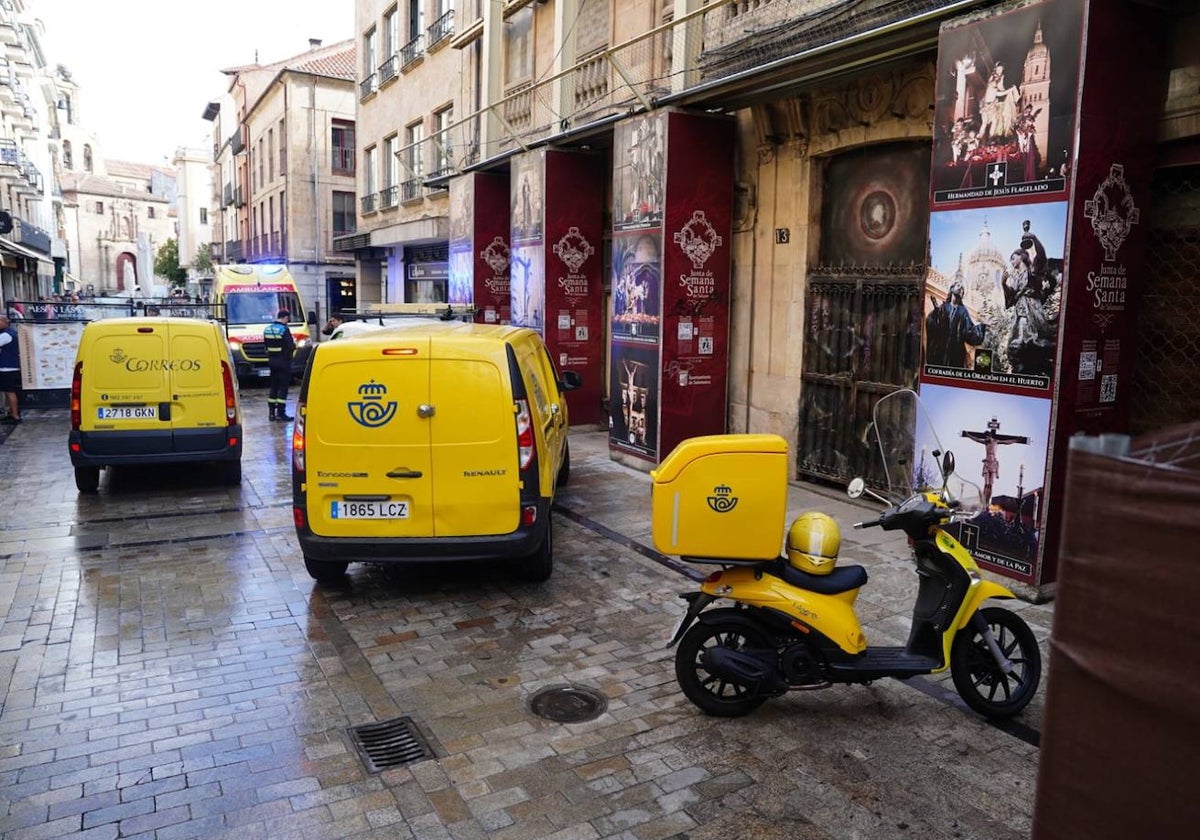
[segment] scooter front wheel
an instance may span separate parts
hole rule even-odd
[[[708,671],[703,662],[704,653],[713,648],[722,647],[732,651],[740,651],[749,648],[763,649],[772,646],[766,635],[741,622],[722,622],[712,623],[696,622],[680,640],[676,653],[675,668],[677,680],[685,696],[707,715],[722,717],[737,717],[748,715],[768,698],[753,687],[719,676]]]
[[[1007,718],[1018,714],[1030,701],[1038,688],[1041,672],[1041,657],[1035,636],[1023,619],[1011,611],[1000,607],[989,607],[978,610],[1000,649],[1012,665],[1011,672],[1005,672],[995,658],[982,632],[972,623],[959,632],[952,645],[950,660],[952,678],[957,691],[971,709],[989,718]]]

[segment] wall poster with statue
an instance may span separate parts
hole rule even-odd
[[[1149,201],[1157,108],[1165,96],[1164,17],[1131,0],[1044,0],[1007,4],[944,24],[940,33],[930,196],[929,259],[924,291],[922,401],[937,424],[941,443],[956,453],[958,475],[974,486],[964,499],[977,513],[959,524],[960,537],[983,566],[1041,589],[1054,582],[1067,446],[1071,434],[1127,431],[1122,386],[1131,377],[1137,273],[1142,269],[1144,245],[1140,214]],[[1143,55],[1138,62],[1113,62],[1113,55]]]

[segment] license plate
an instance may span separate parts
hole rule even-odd
[[[331,519],[341,520],[350,519],[405,519],[409,517],[410,510],[408,501],[392,500],[385,501],[331,501]]]
[[[261,378],[266,378],[270,376],[270,368],[261,368],[256,370],[256,375]]]
[[[134,407],[98,407],[98,419],[102,420],[123,419],[157,419],[157,406],[136,406]]]

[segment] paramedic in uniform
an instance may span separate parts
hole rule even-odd
[[[295,350],[295,341],[289,329],[290,310],[282,309],[277,312],[276,320],[264,327],[264,342],[270,371],[269,412],[269,419],[273,421],[290,421],[294,418],[286,413],[287,394],[292,374],[291,369],[292,358]]]

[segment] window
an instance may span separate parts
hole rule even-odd
[[[274,128],[268,130],[267,148],[268,166],[268,182],[273,182],[275,178],[275,160],[273,154],[275,146],[274,139]]]
[[[287,161],[287,149],[285,125],[285,121],[281,119],[278,127],[279,147],[279,169],[281,177],[285,176]]]
[[[377,148],[373,146],[364,150],[364,165],[362,175],[363,190],[362,194],[363,212],[373,212],[377,208],[376,181],[376,174]]]
[[[353,123],[339,120],[333,120],[331,137],[332,155],[332,171],[337,174],[354,174],[355,164],[355,128]]]
[[[409,179],[404,182],[402,192],[402,200],[411,200],[419,197],[421,180],[424,174],[423,157],[424,124],[422,120],[406,126],[406,142],[405,165],[408,170]]]
[[[377,30],[373,27],[363,37],[362,58],[362,66],[363,80],[360,86],[360,95],[364,97],[374,92],[376,88],[376,79],[375,72],[377,60]]]
[[[207,208],[199,208],[199,219],[201,225],[208,225],[208,212]]]
[[[262,188],[265,182],[263,177],[264,171],[264,167],[263,162],[264,158],[263,149],[263,141],[260,137],[257,143],[257,183],[259,188]]]
[[[381,198],[381,207],[394,207],[397,202],[397,188],[400,180],[399,175],[400,163],[396,155],[398,136],[394,134],[384,140],[382,159],[383,181],[383,188]]]
[[[336,191],[332,192],[332,227],[334,236],[339,236],[354,232],[356,228],[355,196],[353,192]]]
[[[408,5],[409,27],[408,36],[410,41],[419,37],[422,33],[424,26],[423,22],[424,18],[424,0],[408,0]]]
[[[70,141],[64,140],[62,143],[63,165],[68,170],[73,169],[73,160],[72,147]]]
[[[147,219],[156,219],[156,208],[152,206],[147,208]]]
[[[531,35],[533,15],[532,6],[527,6],[512,15],[505,23],[504,40],[504,78],[506,86],[511,86],[528,79],[532,73]]]
[[[397,7],[393,6],[384,14],[384,24],[382,57],[385,61],[392,58],[398,50],[400,44],[399,39],[399,19]]]
[[[286,236],[287,232],[287,217],[286,190],[281,190],[279,198],[280,218],[280,230],[281,236]]]
[[[90,144],[85,144],[83,148],[83,155],[84,167],[87,172],[93,172],[93,154]]]
[[[434,175],[448,174],[452,169],[453,151],[451,138],[450,127],[453,122],[453,108],[449,107],[434,113],[435,131],[435,140],[436,168]]]
[[[97,201],[95,204],[94,210],[96,214],[103,215],[105,211],[104,210],[104,203],[101,201]]]

